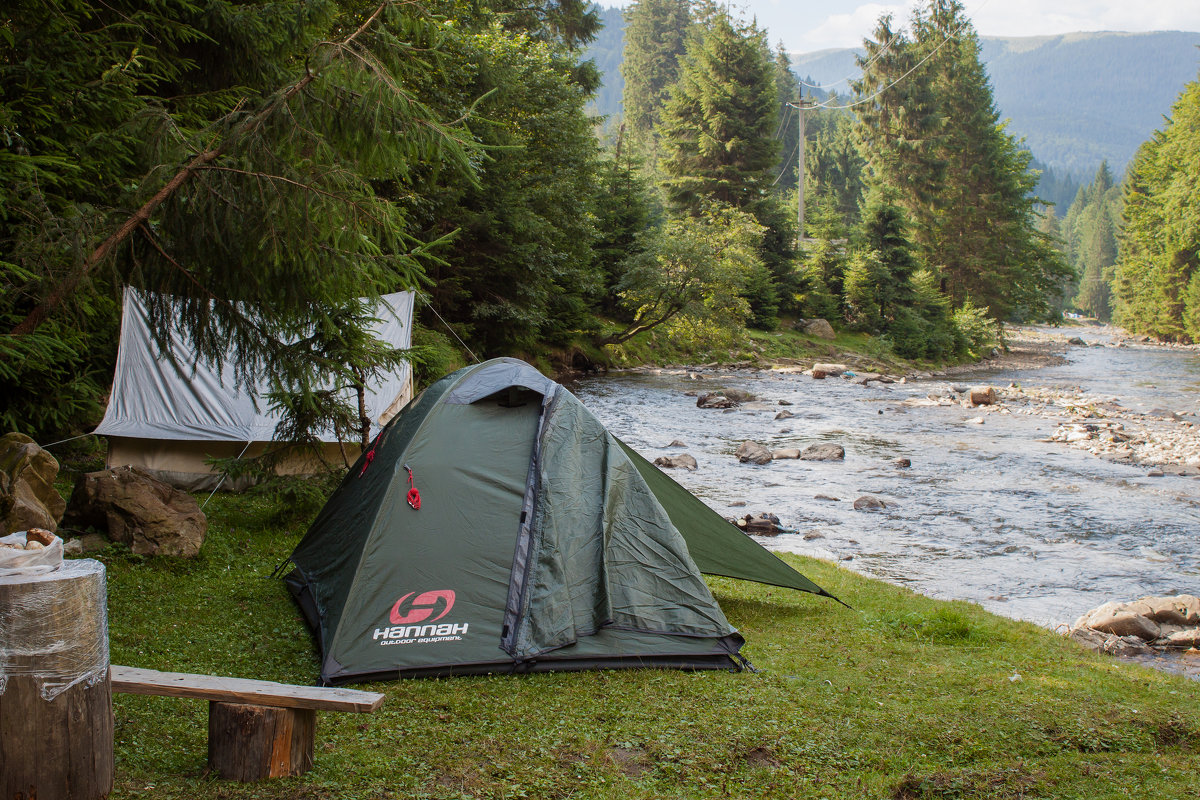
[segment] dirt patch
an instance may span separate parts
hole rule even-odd
[[[651,769],[647,752],[642,747],[612,747],[607,750],[605,757],[614,767],[627,777],[635,778],[643,775]]]
[[[754,767],[758,767],[770,769],[775,769],[781,766],[781,762],[770,748],[760,746],[752,749],[745,754],[744,758],[747,765]]]
[[[991,800],[1001,800],[1005,798],[1023,798],[1036,783],[1043,777],[1043,773],[1030,773],[1022,763],[1010,768],[981,772],[937,772],[924,776],[908,773],[901,780],[891,795],[892,800],[929,800],[933,798],[987,798]]]

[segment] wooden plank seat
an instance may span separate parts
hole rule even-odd
[[[377,710],[384,701],[384,694],[342,688],[306,687],[267,681],[184,673],[176,673],[111,665],[112,692],[209,700],[208,741],[208,765],[223,778],[248,782],[267,778],[301,775],[312,767],[315,740],[315,714],[317,710],[368,713]]]

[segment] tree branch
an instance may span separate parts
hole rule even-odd
[[[316,78],[316,74],[306,70],[305,75],[281,93],[256,114],[238,125],[225,139],[195,156],[144,204],[121,224],[116,231],[97,246],[78,268],[58,285],[17,325],[10,331],[10,335],[23,336],[33,332],[74,292],[82,281],[89,275],[141,226],[147,223],[154,211],[201,169],[217,159],[242,137],[262,125],[281,105],[285,104]],[[379,5],[362,25],[346,39],[333,45],[344,48],[353,43],[382,13],[388,2]]]

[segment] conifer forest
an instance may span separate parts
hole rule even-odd
[[[1200,341],[1200,83],[1193,82],[1129,166],[1102,164],[1066,209],[1039,199],[1033,156],[1000,119],[974,27],[959,0],[925,0],[908,19],[881,18],[864,46],[860,76],[846,96],[813,93],[793,74],[787,53],[738,10],[706,0],[637,0],[624,9],[623,113],[599,119],[587,109],[601,87],[599,69],[584,53],[601,29],[601,9],[582,0],[306,0],[47,0],[9,5],[0,17],[0,398],[0,425],[39,437],[72,435],[96,424],[112,377],[123,289],[145,289],[158,335],[177,328],[210,360],[232,359],[245,374],[267,375],[301,430],[343,419],[348,412],[322,385],[360,386],[403,356],[434,377],[466,355],[603,363],[607,352],[653,333],[686,350],[816,318],[867,335],[895,356],[936,362],[964,358],[995,346],[998,321],[1051,322],[1077,312],[1172,342]],[[370,299],[406,288],[419,293],[414,350],[386,353],[368,335]]]

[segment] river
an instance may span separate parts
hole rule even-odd
[[[1078,386],[1107,395],[1133,410],[1166,407],[1194,419],[1200,398],[1200,355],[1194,350],[1064,346],[1065,364],[1036,370],[982,371],[972,375],[862,386],[843,379],[815,380],[806,374],[759,371],[667,370],[623,373],[584,380],[572,388],[609,429],[649,459],[688,452],[699,462],[697,471],[672,470],[672,476],[725,517],[772,511],[791,532],[759,540],[767,547],[839,562],[844,567],[939,598],[969,600],[999,614],[1062,630],[1084,612],[1109,600],[1131,600],[1145,595],[1200,594],[1200,470],[1151,478],[1149,466],[1114,463],[1046,439],[1057,424],[1035,415],[991,413],[979,424],[979,411],[957,405],[919,407],[904,403],[963,384]],[[780,450],[829,441],[845,447],[845,461],[776,460],[762,467],[739,463],[732,453],[746,439]],[[729,410],[702,410],[687,392],[711,393],[721,387],[754,392],[760,402]],[[888,503],[882,511],[855,511],[852,501],[869,493]],[[896,464],[902,457],[912,461],[907,469]],[[784,409],[794,417],[774,419]],[[687,447],[668,447],[676,439]]]

